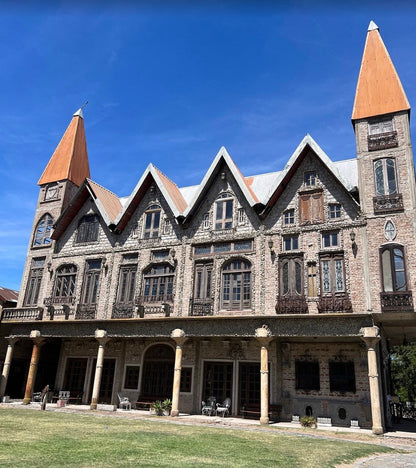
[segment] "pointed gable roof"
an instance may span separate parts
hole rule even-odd
[[[352,115],[352,120],[370,117],[405,110],[410,110],[410,106],[397,73],[381,37],[377,26],[372,20],[369,26],[359,75],[357,85],[355,98]]]
[[[42,185],[63,180],[70,180],[79,187],[85,179],[90,177],[90,173],[85,133],[82,110],[80,108],[74,115],[61,140],[55,150],[37,184]]]

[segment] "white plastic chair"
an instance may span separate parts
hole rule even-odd
[[[131,411],[131,403],[128,397],[123,397],[118,393],[119,404],[119,408],[122,409],[126,410]]]

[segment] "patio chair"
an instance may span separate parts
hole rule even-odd
[[[228,416],[230,412],[231,404],[231,399],[227,397],[222,404],[219,404],[218,402],[216,410],[217,414],[223,417]]]
[[[203,401],[202,402],[202,407],[201,414],[208,416],[216,415],[217,409],[216,403],[216,399],[214,396],[210,396],[207,400],[207,402]]]
[[[122,397],[118,392],[119,408],[121,409],[128,410],[126,411],[131,411],[131,403],[128,397]]]

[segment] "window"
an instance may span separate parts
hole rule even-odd
[[[329,204],[329,215],[330,219],[334,219],[341,218],[341,205],[336,203],[331,203],[333,204]]]
[[[79,223],[76,241],[78,243],[93,242],[98,240],[98,236],[99,224],[98,216],[94,214],[90,214],[92,215],[87,215],[82,218]]]
[[[291,235],[289,236],[284,236],[283,239],[283,250],[286,251],[298,250],[299,246],[299,236],[297,235]]]
[[[389,119],[385,119],[376,121],[369,122],[368,126],[369,128],[369,135],[377,135],[394,131],[394,128],[393,121],[390,117]]]
[[[307,187],[315,186],[316,182],[316,171],[309,171],[304,173],[304,182]]]
[[[160,205],[154,204],[147,209],[145,213],[145,220],[143,236],[145,238],[155,238],[159,237],[159,230],[160,224],[161,210]]]
[[[244,208],[239,208],[238,211],[238,224],[240,225],[244,225],[246,221],[246,214]]]
[[[151,253],[152,259],[158,261],[162,260],[166,260],[169,258],[170,252],[169,250],[160,250],[156,251],[152,251]]]
[[[280,285],[280,294],[283,296],[298,296],[303,295],[303,257],[291,257],[289,258],[282,258],[280,265],[281,278]]]
[[[383,289],[385,292],[402,291],[407,291],[407,284],[405,268],[405,258],[403,248],[397,245],[389,245],[381,248],[381,257],[383,277]]]
[[[144,272],[144,287],[143,300],[146,302],[155,302],[172,301],[173,297],[173,290],[174,268],[168,264],[162,264],[160,265],[155,265],[151,267]]]
[[[398,193],[397,187],[396,174],[395,164],[395,160],[391,158],[385,158],[374,161],[374,166],[375,188],[377,196],[384,195],[390,195]]]
[[[24,302],[24,306],[35,306],[37,305],[41,282],[43,274],[45,258],[40,258],[38,259],[33,259],[27,285],[25,298]]]
[[[311,297],[317,297],[317,272],[316,263],[312,262],[313,263],[308,263],[308,296]]]
[[[124,388],[125,389],[137,390],[138,388],[139,382],[140,366],[134,365],[127,365],[125,369]]]
[[[120,304],[125,304],[132,303],[134,300],[136,277],[137,265],[135,264],[128,265],[122,265],[120,268],[118,288],[117,303]]]
[[[300,224],[311,224],[321,222],[323,222],[324,218],[323,213],[323,192],[319,191],[300,195]]]
[[[233,252],[237,252],[250,251],[253,249],[253,245],[252,240],[244,240],[242,241],[228,242],[224,242],[212,244],[203,244],[194,246],[194,255],[199,256],[205,256],[215,254],[219,254]]]
[[[332,294],[345,292],[344,265],[344,261],[342,255],[334,255],[332,256],[325,256],[321,257],[321,292],[325,295],[332,295]]]
[[[209,213],[205,213],[203,219],[203,229],[206,230],[210,228],[210,217]]]
[[[339,231],[332,231],[328,232],[322,233],[322,247],[328,248],[329,247],[334,247],[339,246]]]
[[[181,373],[180,390],[181,393],[191,393],[192,389],[192,368],[190,367],[182,367]]]
[[[55,200],[59,198],[59,187],[57,183],[53,183],[55,184],[51,184],[46,188],[44,200],[45,201]]]
[[[40,220],[36,226],[35,235],[33,243],[33,247],[42,246],[49,246],[51,243],[51,239],[50,237],[52,232],[53,222],[53,218],[49,214],[45,214]]]
[[[303,390],[307,391],[316,390],[320,390],[319,361],[295,361],[295,386],[296,390]]]
[[[87,261],[82,292],[81,295],[81,304],[97,304],[97,298],[99,282],[101,267],[101,260],[91,260]]]
[[[285,225],[289,225],[294,224],[294,209],[289,209],[284,212],[284,223]]]
[[[222,308],[228,310],[238,310],[249,309],[251,305],[251,266],[249,262],[242,260],[235,260],[230,262],[223,268],[222,277]]]
[[[335,391],[344,392],[355,392],[356,390],[355,377],[354,362],[350,361],[348,362],[329,362],[329,368],[330,390],[331,392]]]
[[[233,226],[233,196],[229,193],[222,193],[217,199],[215,203],[215,230],[231,229]]]
[[[195,272],[194,295],[194,300],[205,301],[211,300],[212,288],[212,271],[213,267],[212,263],[196,263],[195,266]]]
[[[164,234],[166,235],[171,234],[172,230],[172,225],[170,219],[165,219],[164,226]]]
[[[70,265],[64,265],[59,268],[56,273],[56,278],[54,292],[54,297],[64,299],[73,298],[75,293],[77,267],[74,265],[68,264]]]

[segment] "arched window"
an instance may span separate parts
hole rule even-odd
[[[300,296],[304,294],[303,287],[303,257],[289,257],[281,259],[280,273],[281,271],[280,292],[282,296]]]
[[[171,398],[173,381],[174,361],[175,358],[174,351],[171,347],[165,344],[159,344],[151,346],[146,352],[144,359],[141,396],[149,396],[163,400],[167,398]]]
[[[33,247],[42,246],[49,246],[51,243],[51,238],[50,238],[52,230],[53,223],[53,219],[50,214],[45,214],[40,220],[37,225],[35,231],[35,235],[33,243]]]
[[[383,277],[383,288],[384,292],[403,291],[407,291],[407,284],[405,268],[405,258],[404,251],[402,246],[392,244],[382,247],[381,252],[381,258]]]
[[[68,265],[64,265],[58,268],[56,274],[56,278],[54,292],[54,297],[64,299],[73,298],[75,291],[77,268],[75,265],[70,264]]]
[[[379,159],[374,162],[374,170],[375,178],[376,194],[377,196],[382,195],[389,195],[397,193],[397,184],[396,177],[395,160],[391,158],[386,158],[382,159]]]
[[[172,301],[173,295],[173,290],[174,268],[169,264],[159,264],[151,267],[144,271],[143,276],[143,302],[159,302]]]
[[[228,310],[240,310],[249,309],[251,306],[251,264],[245,260],[237,259],[228,263],[223,267],[222,276],[221,305],[222,308]]]
[[[158,204],[154,204],[149,206],[145,213],[144,229],[143,234],[143,238],[155,238],[159,237],[160,222],[161,214],[161,208]]]
[[[99,222],[98,216],[94,214],[90,214],[82,217],[79,223],[76,241],[78,243],[93,242],[98,240]]]

